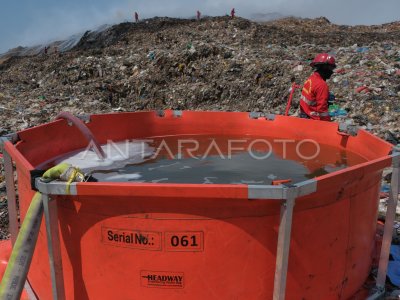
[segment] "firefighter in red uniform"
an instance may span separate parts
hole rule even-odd
[[[314,68],[314,72],[304,84],[300,101],[300,117],[317,120],[331,121],[328,110],[329,90],[326,80],[331,77],[336,66],[335,59],[332,55],[325,53],[321,53],[316,56],[310,65],[310,66]]]

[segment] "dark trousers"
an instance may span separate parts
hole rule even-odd
[[[308,116],[301,108],[300,111],[299,116],[300,118],[311,119],[310,116]]]

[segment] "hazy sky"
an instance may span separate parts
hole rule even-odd
[[[400,0],[282,0],[236,0],[230,1],[218,0],[68,0],[0,0],[0,53],[4,52],[19,45],[28,46],[56,39],[61,39],[73,34],[94,28],[103,24],[113,24],[127,20],[131,21],[133,12],[138,11],[141,18],[156,16],[192,17],[198,9],[205,15],[214,16],[228,14],[231,8],[235,7],[238,16],[248,17],[255,13],[269,13],[276,12],[286,15],[292,15],[304,17],[311,17],[326,16],[332,23],[353,25],[358,24],[380,24],[400,20]]]

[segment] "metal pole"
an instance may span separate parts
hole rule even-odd
[[[43,202],[46,225],[47,240],[48,244],[48,249],[50,265],[50,269],[52,284],[52,291],[54,300],[65,300],[65,294],[61,255],[60,248],[59,231],[58,226],[57,203],[55,200],[51,200],[48,195],[44,194],[42,196]]]
[[[14,246],[19,230],[18,214],[16,200],[16,195],[14,178],[14,174],[13,165],[11,157],[4,148],[3,152],[6,186],[7,196],[7,200],[9,219],[9,233],[10,231],[12,245]]]
[[[400,169],[399,162],[396,163],[393,168],[391,181],[391,185],[385,221],[383,238],[380,256],[378,273],[377,282],[376,281],[377,288],[384,289],[385,285],[388,263],[389,256],[390,252],[390,247],[392,239],[396,210],[398,199],[400,181],[399,183],[400,176],[399,178]]]
[[[291,235],[291,231],[293,214],[293,210],[297,194],[297,188],[289,188],[287,192],[287,196],[285,202],[282,203],[281,209],[281,213],[278,238],[276,260],[276,267],[275,272],[274,285],[273,300],[285,300],[286,284],[288,265],[289,254]]]

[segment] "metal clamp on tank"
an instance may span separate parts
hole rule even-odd
[[[174,110],[173,112],[173,116],[177,118],[178,118],[182,117],[183,113],[181,110]]]
[[[85,176],[80,169],[71,165],[67,163],[61,163],[46,171],[40,178],[35,178],[35,188],[42,193],[50,195],[77,195],[76,186],[76,182],[81,182],[85,181]]]
[[[165,111],[163,110],[157,110],[156,113],[157,116],[160,117],[165,117]]]
[[[91,115],[87,114],[80,114],[82,115],[77,115],[76,117],[85,123],[90,123],[91,119]]]
[[[264,114],[260,112],[250,112],[249,114],[249,118],[253,119],[257,119],[264,116]]]
[[[172,113],[172,117],[177,118],[181,118],[183,115],[183,111],[179,110],[166,110],[168,111],[160,110],[155,111],[157,117],[162,117],[171,116],[171,112]]]
[[[261,112],[250,112],[249,114],[249,118],[254,119],[264,118],[263,117],[267,120],[269,120],[271,121],[275,120],[275,114],[265,114]]]
[[[345,136],[356,136],[358,133],[358,128],[356,125],[352,125],[345,123],[339,123],[338,132],[338,134]]]
[[[4,136],[1,136],[0,139],[0,149],[3,150],[4,144],[4,143],[8,141],[12,143],[13,144],[17,143],[20,139],[17,133],[10,133],[12,134],[8,134]]]
[[[398,161],[396,160],[400,160],[400,147],[398,144],[397,146],[393,146],[393,148],[390,152],[389,155],[392,155],[393,159],[393,165]]]
[[[69,184],[69,190],[67,194],[67,183],[62,181],[56,180],[49,182],[44,181],[40,178],[35,178],[35,186],[37,190],[38,191],[44,194],[51,195],[76,195],[77,191],[76,182],[73,182]]]

